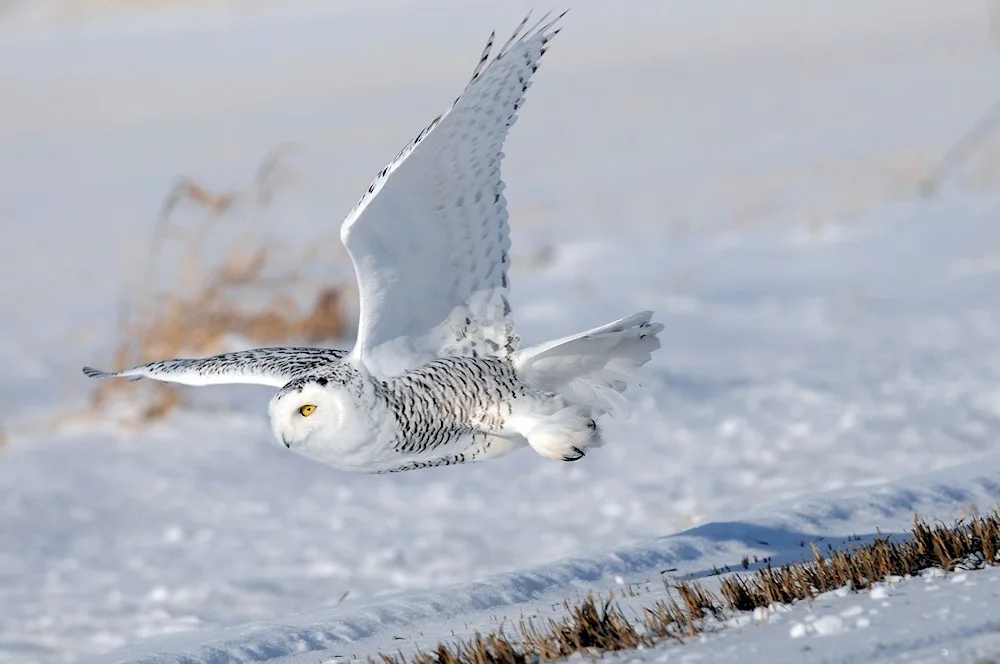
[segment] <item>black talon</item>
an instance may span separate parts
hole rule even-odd
[[[579,448],[574,446],[570,448],[575,455],[576,456],[568,455],[563,455],[563,461],[570,462],[578,460],[584,457],[585,453]]]

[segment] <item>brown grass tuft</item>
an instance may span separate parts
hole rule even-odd
[[[492,634],[485,637],[477,633],[471,641],[457,643],[451,646],[440,643],[432,653],[419,653],[410,661],[416,664],[461,664],[465,663],[476,664],[524,664],[535,661],[534,657],[529,655],[518,648],[501,634]],[[403,657],[388,656],[383,654],[379,656],[383,664],[401,664],[406,661]]]
[[[234,350],[235,345],[245,344],[257,346],[284,343],[320,344],[343,338],[351,325],[344,299],[347,289],[338,285],[304,285],[304,276],[294,271],[276,274],[276,259],[263,237],[255,238],[240,227],[224,241],[222,262],[206,257],[205,250],[222,226],[235,222],[237,209],[259,210],[272,202],[279,185],[289,180],[280,160],[289,148],[285,145],[264,156],[251,186],[245,191],[217,193],[189,178],[180,178],[163,201],[148,260],[130,298],[139,306],[122,313],[119,323],[119,342],[109,363],[117,370],[164,359],[209,355]],[[182,401],[176,387],[148,380],[144,385],[114,380],[97,382],[91,396],[91,407],[101,410],[121,394],[141,401],[132,424],[148,424],[165,416]],[[182,203],[190,203],[203,213],[197,224],[184,226],[172,223],[173,215]],[[305,303],[289,294],[299,290],[313,293]],[[311,252],[303,262],[319,258]]]
[[[881,538],[852,550],[830,552],[826,558],[813,543],[814,562],[774,568],[768,566],[749,577],[736,576],[722,580],[720,590],[731,609],[742,610],[805,599],[814,599],[817,595],[846,586],[860,591],[891,576],[910,576],[935,566],[949,572],[960,566],[974,569],[999,562],[996,557],[1000,538],[1000,515],[994,513],[984,517],[977,517],[949,526],[941,524],[930,526],[916,518],[911,536],[908,540],[895,541],[890,538]]]
[[[564,659],[578,652],[590,658],[604,652],[652,646],[665,640],[680,640],[704,632],[710,625],[720,626],[727,614],[805,599],[812,600],[820,594],[846,586],[857,591],[889,578],[913,575],[927,569],[976,569],[989,565],[1000,565],[1000,512],[978,517],[973,511],[971,516],[950,526],[939,524],[931,526],[915,517],[913,530],[907,538],[896,541],[889,536],[845,551],[831,551],[827,557],[813,544],[814,561],[775,567],[770,565],[750,575],[734,575],[720,581],[721,598],[696,581],[668,585],[667,598],[642,609],[641,614],[630,621],[612,599],[600,599],[591,594],[575,607],[566,602],[568,616],[537,625],[530,620],[520,622],[517,636],[507,637],[502,628],[486,636],[478,633],[471,639],[448,644],[440,642],[432,652],[418,652],[414,657],[380,654],[381,664],[511,664]]]
[[[471,639],[450,644],[440,643],[432,652],[419,652],[409,660],[401,654],[395,655],[379,654],[382,664],[524,664],[528,662],[563,659],[575,653],[591,654],[653,645],[655,638],[648,628],[631,623],[612,599],[601,600],[592,594],[575,607],[565,603],[569,615],[559,620],[549,620],[539,626],[530,620],[519,622],[516,637],[507,637],[502,628],[486,637],[477,632]],[[647,624],[660,618],[646,618]]]
[[[566,605],[570,615],[560,620],[549,620],[540,630],[532,621],[522,622],[519,629],[528,652],[537,654],[544,659],[563,659],[577,652],[599,652],[634,648],[651,643],[649,638],[641,634],[624,615],[612,599],[601,601],[591,593],[580,605],[572,606]]]

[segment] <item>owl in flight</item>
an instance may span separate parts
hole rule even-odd
[[[546,458],[574,462],[602,443],[598,417],[628,411],[623,393],[660,344],[657,335],[663,328],[647,310],[584,332],[520,349],[508,301],[509,227],[501,170],[503,144],[561,16],[527,27],[527,17],[491,61],[492,34],[465,89],[448,110],[433,120],[380,172],[342,224],[341,237],[355,268],[361,302],[356,344],[351,351],[290,347],[249,350],[200,359],[167,360],[112,373],[84,367],[87,376],[145,378],[190,385],[234,383],[265,384],[280,388],[268,404],[274,437],[288,449],[343,471],[385,473],[490,459],[526,445]]]

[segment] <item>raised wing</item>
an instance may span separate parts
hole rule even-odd
[[[491,62],[489,58],[495,36],[491,35],[467,87],[446,112],[435,119],[382,170],[344,222],[340,235],[353,261],[359,285],[361,313],[357,343],[351,357],[380,374],[397,373],[441,355],[507,355],[515,351],[518,343],[510,316],[508,271],[509,261],[508,215],[501,172],[502,146],[549,41],[559,31],[552,28],[562,15],[551,21],[542,20],[526,31],[527,17]]]
[[[306,374],[326,364],[339,361],[347,355],[347,351],[316,348],[274,347],[227,353],[200,359],[176,359],[157,362],[116,372],[106,372],[87,367],[82,370],[89,377],[100,378],[128,377],[131,381],[144,378],[195,386],[223,384],[257,384],[281,387],[295,377]]]

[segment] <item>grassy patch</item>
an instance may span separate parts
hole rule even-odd
[[[1000,565],[1000,511],[984,516],[973,516],[950,525],[929,524],[915,517],[913,530],[904,538],[883,537],[846,550],[824,553],[813,544],[813,561],[773,567],[769,564],[750,574],[736,574],[722,578],[717,595],[698,582],[667,584],[667,598],[642,609],[636,616],[628,618],[613,598],[602,599],[592,594],[576,606],[566,602],[567,616],[542,623],[522,619],[509,635],[502,627],[489,635],[477,634],[471,639],[439,644],[431,651],[412,656],[380,654],[381,664],[521,664],[543,660],[560,660],[576,653],[591,656],[610,651],[650,647],[667,640],[682,641],[714,627],[722,627],[727,616],[772,605],[812,599],[828,591],[848,587],[857,592],[894,577],[912,576],[928,569],[977,569],[990,565]]]
[[[206,356],[243,347],[290,343],[320,344],[340,339],[354,326],[344,302],[346,286],[309,282],[301,268],[330,257],[316,256],[314,248],[300,256],[275,250],[258,225],[250,226],[243,222],[270,206],[278,191],[290,179],[282,161],[289,149],[283,146],[266,154],[251,184],[239,191],[215,192],[191,178],[179,178],[162,205],[149,254],[136,278],[130,284],[126,299],[134,303],[130,310],[123,309],[119,320],[118,343],[108,363],[115,370],[171,358]],[[119,396],[136,406],[128,411],[131,424],[147,424],[166,415],[182,401],[175,385],[156,382],[101,381],[94,384],[90,406],[101,411]],[[195,212],[175,224],[175,212],[183,207]],[[293,265],[282,273],[280,264]]]

